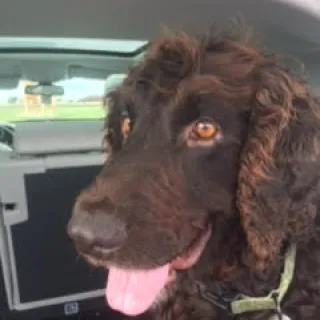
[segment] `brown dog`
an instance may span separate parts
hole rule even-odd
[[[109,115],[106,121],[106,142],[111,146],[111,153],[102,172],[88,188],[81,193],[76,202],[68,231],[79,253],[92,264],[110,269],[106,291],[107,299],[111,307],[129,315],[143,315],[152,319],[276,319],[287,316],[297,320],[318,319],[320,310],[320,246],[315,220],[319,204],[320,170],[320,135],[319,102],[308,90],[303,81],[279,65],[276,56],[267,54],[250,44],[248,40],[226,36],[192,38],[185,35],[169,35],[156,40],[150,46],[142,62],[132,68],[124,82],[108,96]]]

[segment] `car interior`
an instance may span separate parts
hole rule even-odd
[[[103,123],[108,111],[103,105],[103,95],[123,80],[129,68],[142,58],[150,40],[163,32],[163,27],[193,34],[205,32],[214,24],[219,29],[233,18],[240,15],[255,31],[269,52],[276,51],[298,59],[304,63],[307,76],[313,90],[317,91],[320,71],[319,57],[320,53],[320,6],[311,1],[267,0],[204,0],[164,1],[97,0],[93,1],[75,0],[63,1],[11,0],[0,3],[0,266],[0,315],[9,318],[47,318],[88,314],[96,316],[103,314],[105,319],[121,319],[120,315],[108,308],[104,296],[106,272],[89,266],[78,257],[66,233],[66,225],[71,213],[73,203],[78,193],[91,181],[101,168],[107,156],[102,150]],[[24,88],[25,82],[54,88],[60,86],[64,92],[51,99],[53,95],[42,93],[41,98],[50,98],[48,103],[44,100],[35,107],[26,108],[24,99],[30,98]],[[50,114],[50,103],[54,106]],[[41,113],[41,108],[45,108],[45,113]]]

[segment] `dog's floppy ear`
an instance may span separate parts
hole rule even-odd
[[[256,267],[262,268],[278,254],[284,241],[301,241],[310,235],[313,230],[317,206],[320,176],[320,135],[319,102],[309,94],[303,83],[293,77],[285,70],[275,64],[262,69],[258,81],[258,87],[253,101],[248,136],[242,152],[239,174],[237,204],[240,215],[242,226],[246,236],[249,248],[249,257]]]

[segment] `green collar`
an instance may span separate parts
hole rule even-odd
[[[280,306],[284,296],[285,296],[293,278],[295,266],[296,256],[296,245],[292,244],[288,249],[285,255],[285,259],[283,272],[281,276],[280,283],[277,289],[272,290],[267,296],[263,297],[252,297],[241,294],[238,295],[234,298],[230,299],[208,292],[204,286],[200,284],[200,292],[203,298],[212,304],[221,308],[234,315],[249,312],[265,310],[272,310],[280,312]]]

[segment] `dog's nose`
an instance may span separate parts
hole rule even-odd
[[[100,211],[91,212],[83,211],[76,211],[74,214],[68,224],[67,231],[69,236],[74,242],[79,251],[85,253],[94,255],[100,258],[120,248],[124,242],[127,236],[124,223],[119,219],[113,215],[108,214]]]

